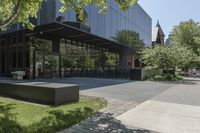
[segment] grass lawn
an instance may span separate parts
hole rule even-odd
[[[99,98],[91,98],[81,96],[79,103],[74,103],[56,107],[54,106],[46,106],[36,105],[15,100],[8,98],[0,97],[0,133],[54,133],[61,130],[72,126],[73,125],[78,123],[87,118],[105,106],[106,106],[106,100]]]

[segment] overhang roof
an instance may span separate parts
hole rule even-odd
[[[53,22],[55,23],[50,23],[45,25],[37,26],[31,33],[32,35],[42,37],[50,40],[53,38],[59,37],[64,38],[70,39],[76,41],[83,43],[85,43],[96,46],[98,48],[106,48],[111,51],[120,53],[121,51],[125,51],[134,52],[134,49],[130,47],[108,39],[92,34],[70,26],[59,22]]]

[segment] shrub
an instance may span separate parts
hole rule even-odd
[[[156,75],[153,77],[149,78],[149,80],[156,81],[177,81],[182,80],[182,77],[179,75],[165,74],[161,74],[163,75]]]

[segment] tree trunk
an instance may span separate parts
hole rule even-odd
[[[169,76],[169,68],[167,66],[167,73]]]
[[[174,70],[173,74],[175,78],[176,74],[175,73],[176,67],[173,67],[173,72]]]
[[[11,16],[7,19],[4,21],[0,20],[0,29],[4,28],[11,24],[11,23],[15,21],[15,20],[18,16],[20,12],[21,8],[20,6],[21,2],[21,0],[18,0],[16,6],[13,10],[15,10],[12,15],[13,16]]]

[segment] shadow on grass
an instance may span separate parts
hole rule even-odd
[[[78,108],[74,111],[70,111],[66,113],[61,110],[55,110],[48,112],[49,116],[42,119],[40,122],[34,123],[28,126],[21,126],[16,120],[16,118],[17,114],[10,113],[12,109],[14,109],[15,104],[4,104],[0,102],[0,133],[54,133],[62,130],[72,126],[80,122],[91,116],[94,112],[91,108],[86,108],[82,109]],[[107,133],[113,132],[124,133],[150,133],[150,131],[141,129],[137,129],[133,130],[128,128],[119,121],[114,118],[111,113],[96,113],[94,117],[92,117],[81,123],[80,123],[81,127],[88,131],[88,132],[95,133],[100,133],[98,132]]]
[[[49,116],[42,119],[40,122],[34,123],[28,126],[23,126],[18,123],[16,119],[17,114],[15,114],[11,113],[11,110],[14,109],[14,105],[0,103],[0,133],[54,133],[61,130],[72,126],[84,120],[93,114],[95,112],[90,108],[85,108],[81,110],[80,108],[75,109],[77,110],[71,111],[70,111],[66,113],[61,110],[54,110],[50,112],[48,112],[49,114]]]
[[[72,126],[84,120],[93,114],[93,110],[90,108],[85,108],[82,110],[78,108],[74,111],[71,111],[65,114],[62,110],[55,110],[48,113],[51,114],[47,117],[41,120],[40,122],[36,123],[33,124],[28,127],[27,130],[28,133],[35,133],[33,132],[42,133],[55,133],[55,132]]]
[[[9,112],[11,111],[9,110],[14,109],[14,104],[3,104],[1,101],[0,104],[0,133],[16,133],[14,132],[18,133],[24,130],[23,129],[15,120],[16,120],[16,114],[13,114]]]

